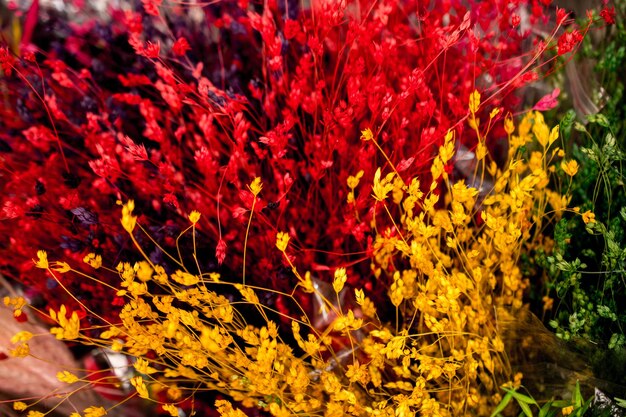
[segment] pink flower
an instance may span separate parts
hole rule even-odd
[[[560,92],[560,88],[555,88],[552,92],[542,97],[533,108],[533,110],[540,111],[545,111],[550,110],[554,108],[559,104],[557,99]]]

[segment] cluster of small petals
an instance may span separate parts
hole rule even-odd
[[[612,25],[616,23],[615,17],[616,18],[615,6],[611,6],[611,7],[606,6],[601,10],[600,15],[607,25]]]
[[[108,413],[107,412],[105,408],[100,406],[90,406],[83,411],[84,415],[84,417],[100,417],[104,416]]]
[[[40,250],[37,253],[37,260],[33,260],[34,263],[37,268],[46,269],[50,266],[49,265],[46,251]]]
[[[200,220],[201,214],[201,213],[195,210],[191,212],[188,217],[190,222],[194,225]]]
[[[287,248],[290,238],[287,232],[278,232],[276,236],[276,247],[277,247],[279,251],[284,252]]]
[[[56,374],[58,380],[66,383],[71,384],[78,381],[80,379],[75,375],[73,374],[68,371],[61,371]]]
[[[94,253],[89,253],[83,258],[83,262],[91,266],[92,268],[97,269],[101,267],[102,265],[102,256]]]
[[[137,217],[132,214],[135,207],[133,200],[129,200],[126,204],[123,205],[122,216],[121,222],[123,227],[128,233],[132,233],[136,225]]]
[[[558,55],[563,55],[572,51],[583,39],[583,35],[576,29],[570,32],[566,32],[561,35],[558,40]]]
[[[573,177],[578,172],[579,166],[577,162],[578,161],[572,159],[572,160],[568,161],[564,161],[561,163],[561,167],[566,174],[571,177]]]
[[[585,224],[594,223],[595,221],[595,215],[594,213],[590,211],[587,211],[582,214],[582,218]]]
[[[191,48],[186,38],[182,37],[179,37],[174,43],[172,47],[172,51],[177,55],[182,56],[186,54]]]
[[[54,327],[49,331],[55,335],[57,339],[66,340],[72,340],[79,337],[80,325],[80,321],[77,312],[73,311],[68,320],[67,315],[67,310],[64,304],[61,307],[58,313],[51,309],[49,313],[52,320],[58,323],[59,327]]]

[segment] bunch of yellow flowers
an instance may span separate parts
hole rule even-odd
[[[523,118],[516,133],[511,117],[504,118],[509,141],[508,160],[500,165],[489,155],[484,139],[488,133],[479,129],[479,121],[475,113],[481,97],[475,93],[470,100],[470,127],[475,131],[478,141],[470,180],[475,186],[468,186],[465,179],[452,180],[444,168],[454,158],[456,147],[453,133],[449,131],[432,164],[429,192],[423,193],[419,178],[403,179],[394,169],[383,177],[379,170],[374,178],[373,197],[382,207],[374,227],[378,230],[372,267],[373,274],[390,278],[389,299],[396,308],[396,326],[386,329],[386,338],[365,337],[363,346],[375,374],[385,375],[392,381],[380,384],[378,396],[386,396],[384,409],[389,411],[406,410],[405,416],[418,411],[422,415],[488,415],[500,399],[497,388],[504,382],[520,383],[521,375],[514,372],[508,361],[499,323],[512,317],[523,307],[523,293],[528,284],[519,267],[520,256],[542,246],[549,246],[540,233],[543,224],[560,215],[569,199],[549,189],[554,160],[563,156],[563,152],[552,146],[558,138],[558,126],[550,130],[539,112],[531,112]],[[497,110],[490,113],[488,130],[496,114]],[[530,153],[527,161],[523,157],[523,151]],[[393,395],[385,388],[395,388]]]

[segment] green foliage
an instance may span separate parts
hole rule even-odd
[[[626,348],[626,315],[622,307],[626,301],[626,214],[626,190],[622,164],[626,157],[612,132],[609,119],[601,114],[587,118],[591,124],[589,129],[579,123],[569,113],[561,123],[565,135],[569,135],[572,128],[581,132],[585,140],[582,145],[575,145],[572,151],[574,158],[580,162],[582,168],[571,183],[572,199],[570,205],[579,207],[579,213],[590,211],[595,214],[595,221],[584,222],[584,217],[579,214],[566,216],[557,223],[554,229],[554,252],[549,256],[539,255],[536,261],[547,273],[549,290],[556,299],[554,316],[549,320],[549,325],[554,328],[558,337],[567,341],[577,338],[581,338],[602,348],[620,350]],[[602,140],[597,142],[590,132],[598,127],[602,128]]]
[[[568,411],[572,417],[583,417],[591,405],[592,398],[584,400],[578,381],[572,391],[571,400],[551,400],[541,405],[536,400],[529,396],[521,393],[515,388],[501,387],[505,394],[501,401],[492,412],[491,417],[501,417],[503,411],[508,408],[513,399],[521,411],[519,417],[553,417],[559,415],[565,414],[564,409]]]

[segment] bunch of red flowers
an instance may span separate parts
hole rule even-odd
[[[549,0],[438,1],[433,4],[414,0],[314,0],[308,8],[295,1],[227,1],[211,5],[184,6],[155,0],[145,0],[132,10],[110,10],[111,22],[92,17],[76,23],[45,10],[29,44],[17,55],[4,46],[0,51],[3,99],[0,103],[0,223],[0,268],[5,275],[24,284],[33,297],[42,296],[47,306],[57,308],[62,302],[80,310],[74,300],[88,297],[95,310],[113,322],[118,299],[106,287],[87,282],[57,282],[32,269],[32,258],[37,249],[46,249],[54,258],[75,259],[78,264],[91,252],[113,262],[131,247],[119,222],[116,203],[132,198],[158,244],[170,249],[178,245],[183,259],[192,240],[176,240],[191,210],[201,211],[199,264],[203,271],[216,271],[239,281],[246,259],[248,281],[278,289],[293,288],[292,273],[273,247],[277,230],[288,230],[293,243],[289,250],[295,264],[325,280],[336,267],[348,267],[350,277],[375,294],[388,285],[375,279],[370,269],[372,208],[369,187],[377,167],[392,164],[402,176],[422,176],[427,185],[431,161],[448,130],[453,130],[470,155],[476,144],[476,134],[463,129],[469,95],[477,88],[490,108],[501,107],[498,118],[519,108],[521,90],[559,65],[553,56],[571,51],[587,28],[561,34],[568,16],[558,9],[556,22],[551,21]],[[163,251],[139,232],[156,263],[162,261]],[[362,178],[350,204],[342,204],[349,194],[348,177]],[[495,149],[505,134],[493,128],[486,145]],[[262,178],[263,190],[256,196],[248,187],[255,177]],[[279,296],[266,301],[280,309],[290,308]],[[548,30],[531,32],[538,25]],[[445,169],[454,174],[454,163]]]

